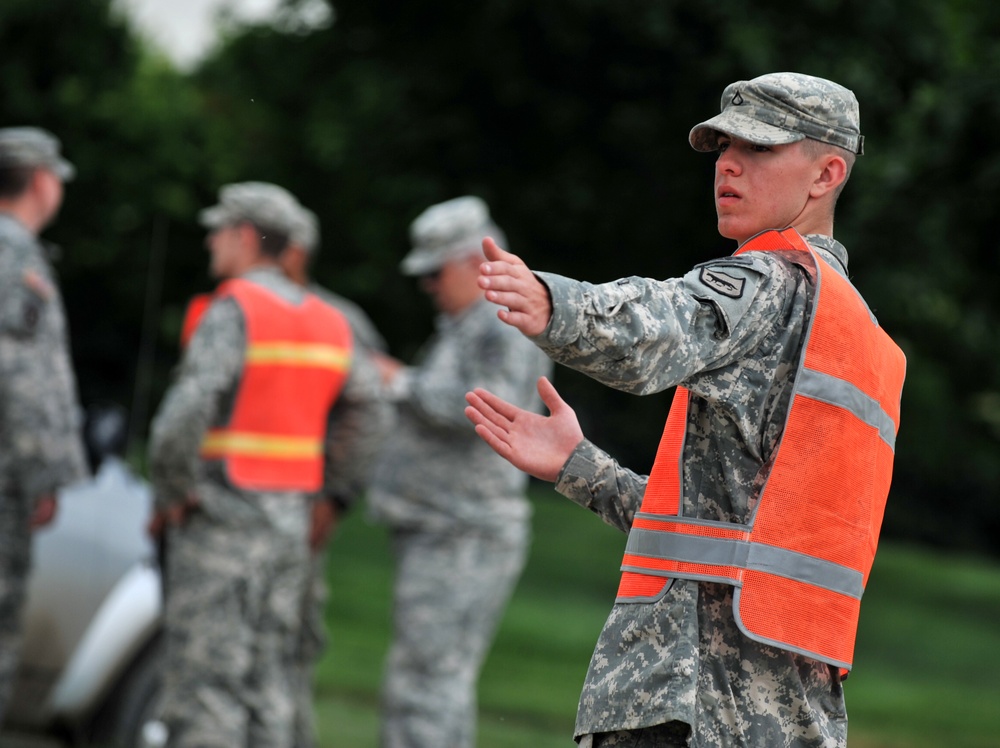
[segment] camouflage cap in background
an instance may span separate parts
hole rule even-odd
[[[318,218],[315,213],[301,205],[295,229],[290,233],[290,243],[300,247],[309,254],[315,253],[319,246],[320,234]]]
[[[0,168],[21,167],[28,167],[49,169],[64,182],[72,180],[75,175],[75,169],[71,163],[62,157],[60,140],[46,130],[35,127],[13,127],[0,129]]]
[[[863,154],[863,137],[860,132],[859,102],[850,90],[831,81],[799,73],[769,73],[747,81],[735,82],[726,87],[721,100],[721,114],[697,125],[689,133],[689,143],[698,151],[718,150],[717,135],[721,133],[761,145],[778,145],[792,143],[808,138],[841,147],[856,154]]]
[[[448,261],[465,255],[480,252],[483,239],[490,236],[506,248],[506,237],[491,219],[488,207],[484,201],[474,196],[464,196],[428,207],[410,225],[410,236],[412,248],[399,265],[405,275],[422,275],[438,270]]]
[[[224,185],[219,191],[219,201],[217,205],[202,210],[199,214],[200,223],[209,230],[213,230],[249,221],[261,228],[269,229],[286,235],[290,238],[301,229],[303,207],[292,194],[280,186],[263,182],[241,182]]]

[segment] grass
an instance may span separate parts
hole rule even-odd
[[[863,605],[854,671],[845,685],[851,724],[851,748],[983,748],[1000,744],[1000,570],[999,564],[898,545],[882,544]],[[528,566],[510,603],[480,681],[479,748],[571,748],[576,702],[594,644],[614,598],[624,536],[544,487],[534,487],[534,542]],[[385,530],[368,523],[359,511],[346,520],[331,548],[328,571],[332,593],[328,613],[330,644],[318,669],[316,687],[317,720],[321,748],[377,748],[378,688],[389,635],[391,564]]]

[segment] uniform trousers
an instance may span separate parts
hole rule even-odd
[[[294,748],[314,748],[316,744],[316,732],[314,710],[314,693],[313,682],[316,664],[322,655],[327,643],[325,616],[326,604],[329,594],[325,575],[328,543],[311,555],[305,582],[300,625],[299,641],[296,654],[297,662],[296,706]]]
[[[471,748],[475,743],[477,702],[476,689],[479,673],[507,603],[524,566],[529,543],[528,525],[519,525],[494,533],[472,529],[451,533],[397,530],[393,534],[392,543],[396,566],[393,640],[388,657],[384,682],[381,744],[383,748]]]
[[[30,564],[32,534],[29,528],[29,503],[11,496],[0,494],[0,722],[2,722],[17,671],[23,635],[23,614]]]
[[[230,528],[197,511],[181,528],[169,531],[166,552],[166,661],[160,716],[170,732],[169,748],[287,748],[292,745],[295,713],[296,659],[303,591],[309,557],[304,520],[296,532],[280,531],[270,526]]]

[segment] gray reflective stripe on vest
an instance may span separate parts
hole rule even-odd
[[[896,427],[892,419],[877,400],[869,396],[853,384],[845,380],[804,367],[796,381],[796,393],[846,409],[867,425],[877,429],[882,440],[886,442],[893,451],[896,439]]]
[[[665,560],[733,567],[764,572],[805,583],[858,599],[862,597],[864,586],[862,573],[848,567],[797,552],[754,542],[694,536],[672,531],[659,531],[633,527],[628,536],[626,554],[636,555]],[[633,565],[628,568],[648,574],[683,577],[683,573],[671,573],[637,568]],[[657,521],[687,523],[683,520],[657,517]],[[720,527],[735,528],[731,523],[713,523]]]

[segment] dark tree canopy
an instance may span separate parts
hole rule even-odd
[[[1000,356],[998,262],[990,224],[1000,185],[1000,151],[989,146],[1000,115],[995,82],[1000,75],[1000,5],[982,0],[916,0],[905,7],[889,0],[812,0],[752,8],[745,3],[695,4],[671,0],[612,3],[589,0],[484,0],[476,3],[339,0],[330,26],[312,32],[287,22],[234,30],[196,72],[182,75],[139,45],[105,0],[6,0],[0,14],[2,124],[39,123],[60,134],[80,173],[49,236],[67,249],[61,267],[84,398],[117,400],[156,403],[166,383],[184,302],[209,286],[196,214],[228,180],[261,179],[283,183],[321,216],[323,240],[316,278],[364,305],[399,355],[408,359],[431,330],[431,310],[412,282],[397,272],[411,218],[430,203],[471,192],[486,198],[512,245],[534,267],[597,282],[628,275],[668,277],[735,248],[716,234],[711,195],[712,158],[686,146],[689,127],[716,112],[724,85],[774,70],[796,70],[835,79],[858,94],[867,148],[838,207],[837,235],[851,250],[851,274],[884,326],[906,349],[909,368],[886,533],[948,545],[987,549],[1000,521],[994,496],[1000,488]],[[580,413],[588,435],[634,469],[648,471],[670,393],[642,399],[613,392],[562,369],[555,381]],[[155,357],[138,366],[144,309],[155,315]]]

